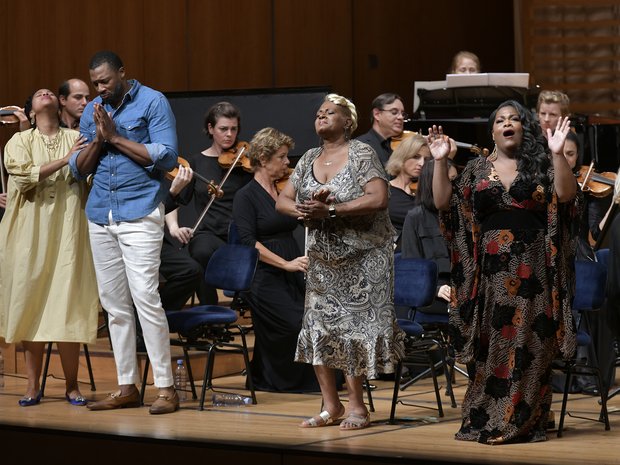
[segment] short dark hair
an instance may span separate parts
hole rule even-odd
[[[123,67],[123,63],[120,57],[115,53],[111,51],[100,51],[95,53],[91,59],[89,65],[89,69],[93,70],[106,63],[114,70],[117,71]]]
[[[64,96],[65,98],[69,96],[70,92],[70,85],[69,80],[65,80],[59,87],[57,95],[57,97]]]
[[[398,94],[392,93],[383,93],[375,98],[372,102],[371,107],[371,111],[370,118],[371,124],[374,123],[374,115],[372,110],[376,109],[383,110],[384,106],[392,103],[397,100],[399,100],[404,104],[404,100]]]
[[[237,118],[239,133],[241,130],[241,118],[239,109],[231,103],[223,101],[224,102],[219,102],[210,107],[210,108],[205,116],[204,125],[204,130],[211,139],[212,137],[208,130],[209,123],[214,128],[218,120],[223,117],[233,119]]]

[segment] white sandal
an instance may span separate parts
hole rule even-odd
[[[326,426],[332,424],[341,417],[344,413],[344,408],[342,407],[341,413],[338,417],[334,418],[331,415],[327,410],[322,411],[318,416],[312,417],[308,419],[303,421],[299,426],[302,428],[308,428],[321,427]]]

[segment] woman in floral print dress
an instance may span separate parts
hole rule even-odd
[[[570,305],[574,287],[574,259],[575,241],[569,224],[578,215],[581,199],[574,177],[563,155],[563,145],[569,129],[568,119],[562,118],[553,134],[548,130],[548,148],[538,126],[528,111],[514,100],[500,105],[488,120],[496,147],[490,157],[472,160],[453,184],[448,179],[446,162],[449,146],[440,129],[432,128],[429,137],[435,162],[433,186],[435,204],[442,212],[442,223],[451,254],[452,267],[451,328],[458,361],[467,364],[470,378],[463,405],[463,423],[455,438],[490,444],[545,440],[548,414],[551,403],[551,363],[556,356],[570,357],[575,349],[575,334]]]

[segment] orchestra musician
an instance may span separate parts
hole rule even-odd
[[[391,138],[402,135],[404,127],[404,121],[409,117],[404,110],[404,101],[399,95],[392,93],[383,93],[375,98],[371,105],[371,115],[370,117],[372,126],[368,132],[358,137],[357,140],[366,143],[372,147],[382,163],[385,166],[392,153]]]
[[[320,389],[311,365],[294,361],[297,340],[302,324],[305,290],[304,277],[309,261],[297,244],[294,234],[299,225],[297,219],[277,212],[275,207],[278,194],[276,182],[288,173],[289,160],[287,156],[294,143],[290,137],[273,128],[268,127],[257,132],[250,143],[249,159],[254,172],[254,178],[236,193],[233,206],[233,217],[242,243],[257,248],[260,253],[259,262],[251,289],[245,296],[252,310],[252,320],[255,336],[252,363],[253,386],[258,390],[281,392],[312,392]]]
[[[401,142],[390,157],[386,166],[386,171],[392,178],[389,183],[390,195],[388,207],[391,222],[395,229],[397,238],[395,241],[396,251],[400,251],[400,237],[407,212],[414,206],[415,194],[415,187],[413,183],[419,176],[426,160],[431,156],[426,140],[421,134],[413,134]]]
[[[203,269],[203,275],[210,258],[217,248],[227,243],[229,226],[232,216],[233,199],[236,192],[252,179],[252,173],[239,166],[231,171],[223,188],[223,196],[212,203],[206,215],[193,233],[190,228],[179,226],[177,211],[172,211],[166,218],[166,223],[172,236],[183,244],[187,244],[191,257],[198,262]],[[239,109],[229,102],[219,102],[209,108],[204,121],[204,130],[212,142],[211,146],[198,154],[188,157],[189,164],[194,172],[209,180],[219,183],[230,168],[230,164],[222,163],[222,158],[229,158],[225,155],[237,149],[241,122],[241,115]],[[178,196],[178,203],[185,205],[195,196],[194,206],[199,217],[211,200],[211,193],[209,186],[197,179],[193,179],[191,184]],[[200,303],[206,305],[219,303],[216,289],[208,286],[202,281],[197,293]]]
[[[554,131],[560,118],[567,117],[570,115],[569,104],[570,106],[570,99],[565,93],[555,90],[544,90],[540,92],[537,102],[536,112],[540,126],[544,136],[547,137],[547,129]]]
[[[475,74],[481,72],[481,66],[480,61],[477,55],[471,52],[467,51],[460,51],[454,55],[451,65],[451,74]]]

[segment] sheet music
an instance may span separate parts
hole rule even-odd
[[[500,86],[522,88],[529,88],[529,73],[478,73],[476,74],[450,74],[446,75],[447,88],[477,86]]]

